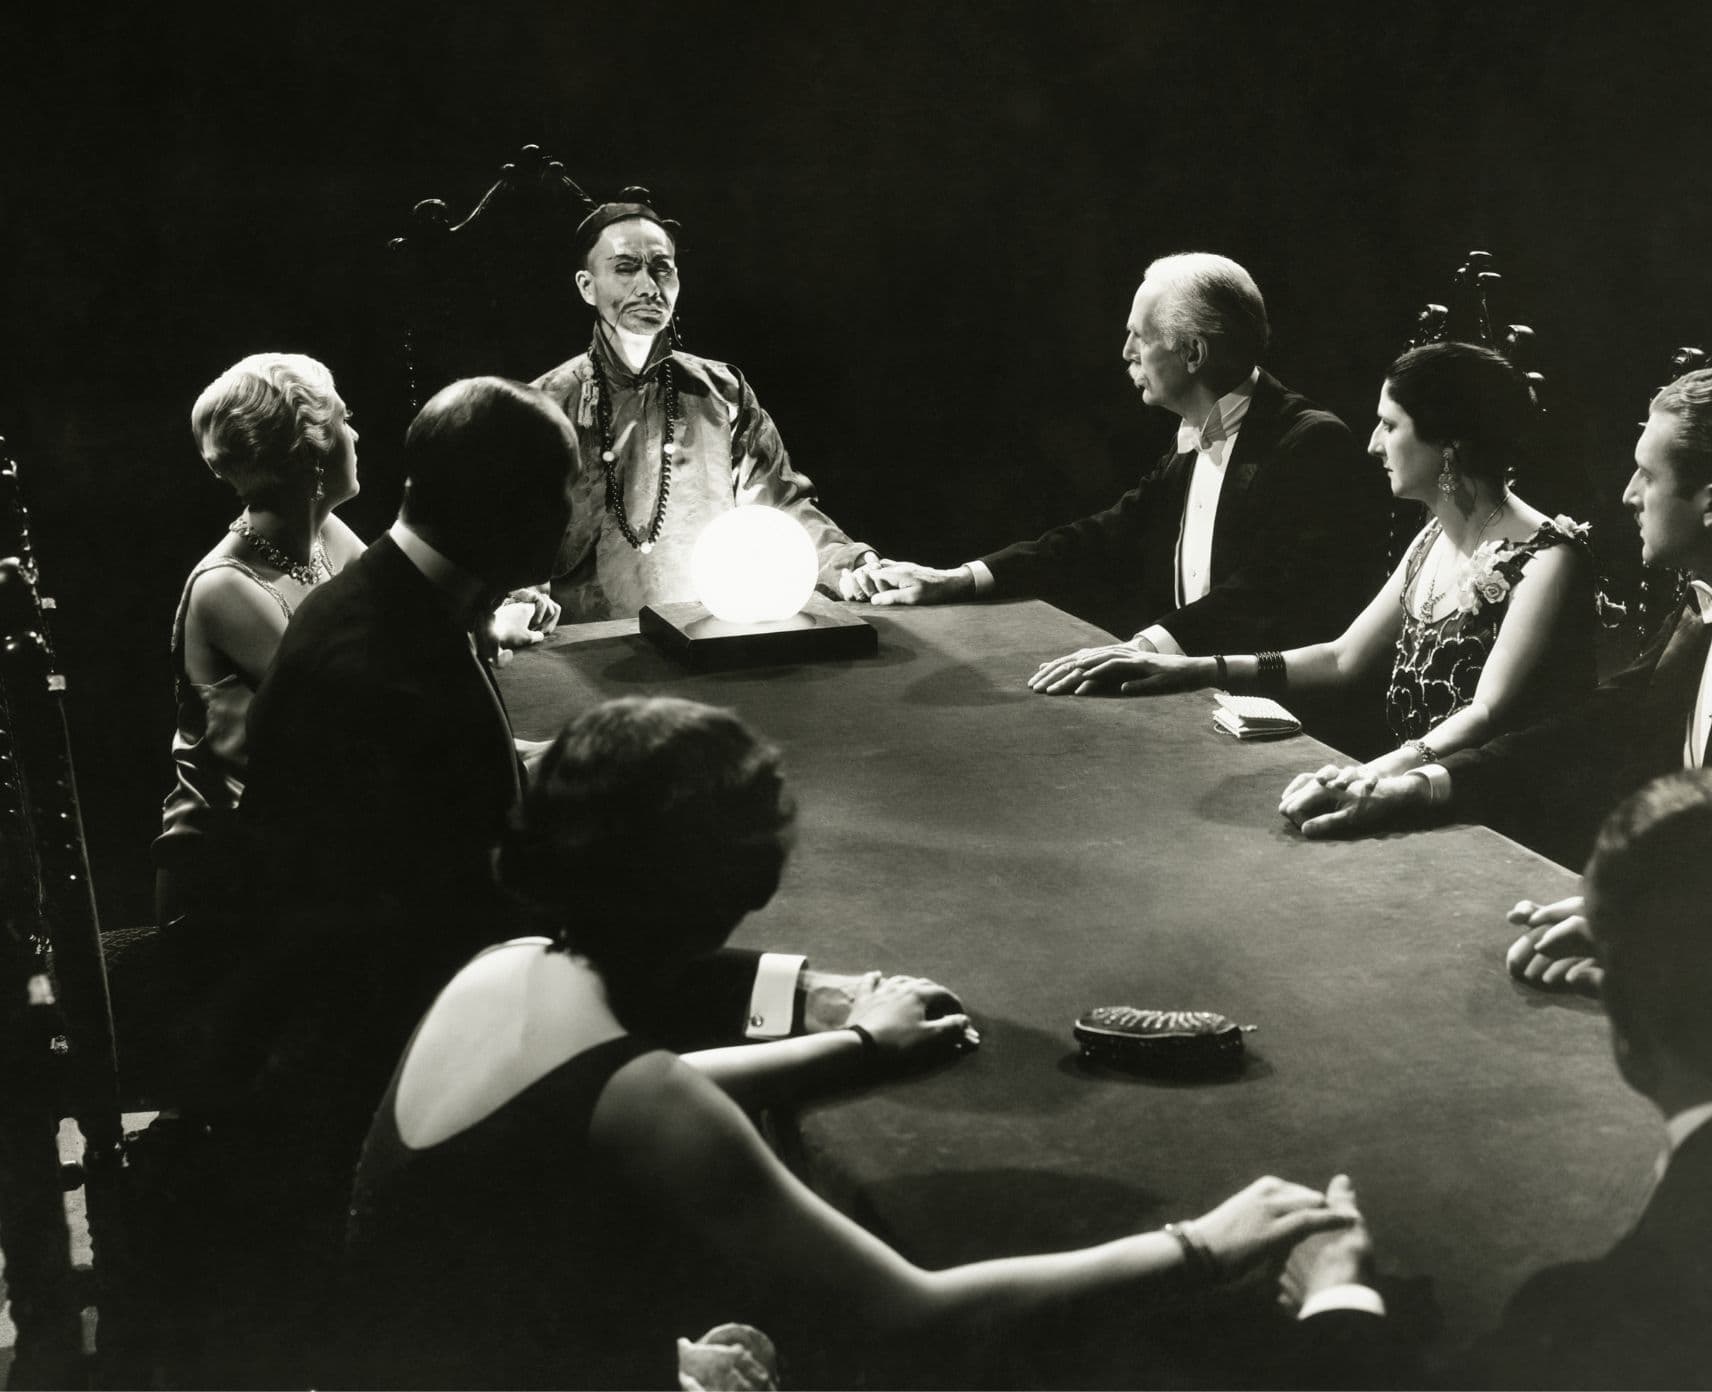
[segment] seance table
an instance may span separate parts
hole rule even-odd
[[[980,1050],[948,1070],[812,1107],[801,1120],[802,1162],[822,1192],[924,1266],[1083,1245],[1199,1213],[1264,1172],[1322,1186],[1335,1171],[1351,1173],[1386,1269],[1439,1313],[1438,1345],[1455,1348],[1496,1318],[1506,1296],[1538,1265],[1603,1251],[1638,1213],[1662,1137],[1655,1113],[1617,1079],[1598,1008],[1513,984],[1503,966],[1509,904],[1574,892],[1572,873],[1481,827],[1460,826],[1352,842],[1307,842],[1274,809],[1288,777],[1330,756],[1311,738],[1240,744],[1213,730],[1208,693],[1141,700],[1042,698],[1022,685],[1040,661],[1111,637],[1040,602],[874,611],[877,656],[806,666],[690,675],[653,650],[629,620],[567,627],[505,668],[501,678],[518,734],[541,739],[594,701],[621,694],[675,694],[731,707],[782,747],[800,810],[800,842],[776,900],[737,931],[737,944],[808,952],[819,966],[928,974],[959,991],[984,1034]],[[1096,1004],[1211,1009],[1250,1025],[1248,1067],[1230,1082],[1173,1083],[1082,1067],[1069,1028],[1078,1014]],[[973,1381],[1133,1386],[1156,1378],[1139,1347],[1069,1345],[1030,1365],[966,1370]]]

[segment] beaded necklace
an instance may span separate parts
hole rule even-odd
[[[665,409],[664,440],[662,444],[659,487],[652,517],[645,534],[639,535],[630,524],[618,475],[612,429],[612,411],[608,385],[595,346],[591,345],[591,365],[594,372],[606,489],[606,508],[613,515],[622,534],[629,545],[643,554],[651,552],[660,535],[669,500],[672,461],[676,448],[674,438],[679,416],[672,362],[669,353],[660,363],[660,373]]]
[[[289,578],[307,588],[316,585],[325,576],[329,578],[334,574],[319,538],[313,544],[309,563],[296,562],[259,532],[241,516],[229,525],[228,531],[244,538],[264,561],[278,569]]]

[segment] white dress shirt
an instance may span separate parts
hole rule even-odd
[[[1243,382],[1216,402],[1204,421],[1197,426],[1184,419],[1177,432],[1177,449],[1180,454],[1193,453],[1195,457],[1181,521],[1175,558],[1178,608],[1205,597],[1211,588],[1210,565],[1215,521],[1230,454],[1258,383],[1258,367]],[[1183,650],[1166,628],[1155,623],[1138,634],[1160,652],[1180,654]]]
[[[1685,768],[1699,768],[1705,764],[1709,727],[1712,722],[1712,652],[1709,652],[1706,664],[1703,670],[1694,707],[1685,734],[1683,759]],[[1712,624],[1712,585],[1700,580],[1692,580],[1690,584],[1692,595],[1697,604],[1700,619],[1703,624]]]

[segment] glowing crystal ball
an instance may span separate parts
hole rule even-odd
[[[701,603],[717,618],[739,624],[784,620],[798,613],[814,591],[819,567],[815,548],[805,529],[786,513],[763,505],[742,505],[711,522],[694,545],[690,563],[692,585]]]

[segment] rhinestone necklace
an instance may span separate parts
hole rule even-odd
[[[594,372],[606,489],[606,508],[614,517],[622,534],[629,545],[643,554],[651,552],[660,535],[669,500],[671,467],[676,448],[674,438],[678,421],[677,396],[670,355],[661,360],[660,371],[665,410],[664,438],[661,454],[659,487],[652,517],[645,534],[638,534],[628,519],[622,486],[618,476],[612,430],[612,415],[609,391],[597,353],[591,344],[591,365]]]
[[[1440,596],[1439,581],[1441,567],[1435,567],[1429,581],[1428,592],[1421,613],[1422,622],[1433,623],[1433,610]],[[1476,534],[1471,552],[1478,549],[1479,544],[1485,533],[1507,504],[1508,496],[1506,491],[1488,515]],[[1442,523],[1439,534],[1443,535]]]
[[[229,524],[228,531],[244,538],[264,561],[278,569],[291,579],[307,588],[316,585],[324,576],[330,578],[333,572],[319,538],[313,544],[309,563],[296,562],[259,532],[245,518],[241,517]]]

